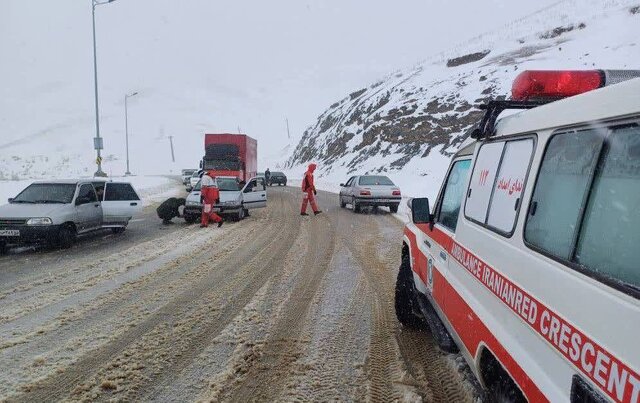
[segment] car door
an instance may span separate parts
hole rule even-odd
[[[359,177],[360,176],[356,176],[352,177],[348,186],[346,189],[346,199],[349,203],[353,205],[354,199],[354,190],[357,184]]]
[[[253,178],[245,185],[242,191],[244,207],[247,209],[261,208],[267,206],[267,195],[265,182],[264,178]]]
[[[86,232],[97,228],[101,225],[102,217],[102,208],[100,203],[97,198],[95,190],[92,184],[80,184],[75,204],[77,218],[76,227],[79,232]]]
[[[104,197],[102,201],[103,219],[103,226],[126,226],[131,218],[142,209],[142,204],[140,198],[130,183],[122,182],[107,182],[105,185]]]
[[[449,267],[448,256],[448,247],[446,240],[454,237],[457,225],[461,205],[464,198],[471,161],[470,157],[465,157],[453,161],[451,165],[444,184],[434,209],[434,224],[431,229],[428,225],[422,227],[421,238],[418,242],[418,247],[426,258],[426,265],[421,270],[426,278],[428,290],[440,306],[445,306],[443,286],[438,280],[445,277]]]
[[[353,181],[354,177],[352,177],[348,179],[348,180],[341,189],[340,192],[340,196],[342,201],[346,203],[346,202],[350,200],[350,199],[346,197],[349,195],[348,189],[349,189]]]

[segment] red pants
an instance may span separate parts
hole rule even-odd
[[[301,213],[306,213],[308,203],[309,205],[309,202],[314,213],[318,211],[315,198],[313,191],[314,190],[308,190],[303,193],[303,199],[301,209]]]
[[[222,221],[222,219],[219,215],[212,211],[212,208],[216,201],[215,191],[213,189],[205,187],[201,191],[203,198],[203,207],[201,217],[201,225],[208,226],[210,220],[218,223]]]

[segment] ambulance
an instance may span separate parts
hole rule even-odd
[[[453,157],[436,201],[418,197],[410,200],[411,220],[404,229],[401,264],[396,285],[396,314],[403,326],[420,326],[426,323],[439,347],[448,352],[460,352],[486,391],[489,401],[530,402],[640,402],[640,77],[640,71],[587,71],[523,71],[512,84],[512,99],[492,101],[483,106],[486,114],[471,135],[472,140]]]

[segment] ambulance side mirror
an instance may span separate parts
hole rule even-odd
[[[430,224],[430,226],[433,226],[433,217],[430,212],[429,202],[428,198],[412,198],[411,201],[411,210],[412,222],[415,224]]]

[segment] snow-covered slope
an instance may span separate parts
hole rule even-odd
[[[306,163],[313,161],[319,164],[319,176],[329,183],[345,182],[348,175],[358,173],[385,172],[409,194],[435,196],[451,156],[467,136],[467,131],[482,115],[474,106],[490,98],[509,96],[512,81],[523,69],[640,69],[640,0],[564,0],[538,12],[437,55],[407,70],[394,73],[367,88],[356,91],[329,107],[306,132],[286,163],[287,170],[293,177],[300,177]]]

